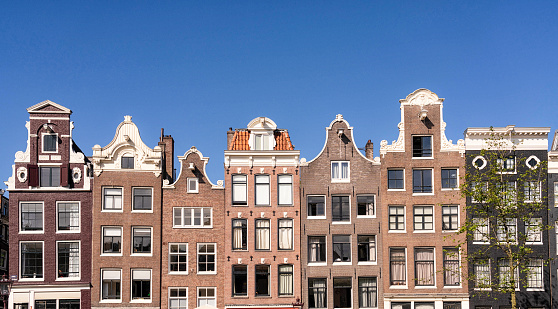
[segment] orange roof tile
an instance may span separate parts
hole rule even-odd
[[[229,150],[250,150],[249,142],[250,135],[250,131],[245,129],[236,129],[234,133],[231,145]],[[292,144],[287,130],[277,130],[274,132],[274,136],[276,143],[274,150],[295,150]]]
[[[288,131],[284,130],[278,131],[280,130],[276,130],[274,134],[275,135],[276,145],[274,149],[275,150],[294,150],[294,148],[292,144],[289,136]]]

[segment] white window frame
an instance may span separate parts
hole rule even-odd
[[[196,260],[197,274],[200,275],[212,275],[217,274],[217,243],[197,243],[197,248],[196,253],[197,251]],[[213,245],[214,249],[214,251],[212,255],[214,256],[214,266],[215,270],[213,271],[199,271],[199,266],[200,246],[204,246],[202,245]],[[206,255],[210,255],[211,254],[203,253]]]
[[[477,270],[477,266],[488,267],[488,278],[484,280],[488,282],[488,286],[491,286],[490,285],[492,274],[491,260],[489,259],[485,259],[486,263],[484,264],[473,262],[473,271],[474,277],[473,284],[474,290],[481,290],[488,291],[492,290],[490,287],[477,287],[477,282],[480,282],[484,285],[487,283],[483,280],[481,281],[477,275],[478,271]]]
[[[200,298],[203,300],[205,300],[214,299],[215,303],[215,308],[217,305],[217,288],[215,287],[197,287],[196,296],[196,301],[197,307],[201,307],[200,302]],[[214,297],[211,298],[206,296],[207,297],[200,297],[199,295],[201,289],[205,289],[208,290],[212,289],[214,292]]]
[[[208,229],[213,228],[213,207],[173,207],[173,228],[191,228]],[[194,225],[194,213],[195,209],[200,209],[201,215],[200,221],[201,225]],[[185,225],[184,215],[186,211],[191,211],[191,219],[192,225]],[[204,214],[208,209],[210,213],[211,225],[203,225],[204,219]],[[177,209],[180,209],[180,214],[181,214],[180,218],[181,224],[176,225],[174,221],[174,214]]]
[[[436,276],[437,278],[438,271],[435,270],[437,269],[436,256],[437,252],[435,247],[422,247],[418,246],[420,247],[414,247],[413,257],[414,261],[414,266],[413,264],[414,272],[414,283],[415,289],[421,289],[436,288],[437,284]],[[432,250],[433,256],[432,255],[433,275],[433,283],[430,285],[417,285],[418,278],[416,278],[417,268],[417,257],[416,253],[417,249]]]
[[[56,276],[56,281],[77,281],[81,280],[81,273],[82,275],[81,266],[81,253],[82,255],[81,241],[77,240],[57,240],[56,243],[56,266],[58,270],[59,261],[58,256],[59,258],[59,249],[58,245],[61,243],[77,243],[79,252],[78,258],[79,276],[77,277],[70,277],[62,278],[58,277],[58,274],[54,275]]]
[[[18,259],[19,280],[20,282],[45,281],[45,254],[44,241],[20,241],[18,247],[19,247],[18,254],[19,254]],[[43,277],[41,278],[23,278],[22,276],[21,253],[22,255],[22,244],[24,244],[25,243],[41,243],[42,245],[42,265]]]
[[[379,304],[378,297],[378,277],[376,276],[358,276],[356,281],[357,287],[357,296],[359,300],[359,307],[357,308],[378,308],[378,302]],[[360,283],[360,279],[375,279],[376,283],[376,300],[375,298],[376,306],[374,307],[360,307],[360,302],[361,294],[360,287],[361,289]]]
[[[128,152],[127,152],[123,154],[118,158],[118,164],[120,165],[120,169],[123,170],[134,170],[136,167],[135,157],[134,153]],[[132,158],[133,165],[132,168],[123,168],[122,165],[122,159],[125,158]]]
[[[526,166],[530,168],[531,170],[535,169],[539,166],[540,160],[537,156],[533,155],[532,155],[526,159],[525,162]],[[532,167],[529,163],[533,158],[537,163],[533,166]]]
[[[130,303],[152,303],[153,297],[153,276],[152,269],[140,268],[131,268],[130,271]],[[148,299],[133,299],[133,295],[132,290],[133,292],[133,280],[134,282],[133,275],[134,271],[149,271],[150,275],[150,294],[149,292],[150,298]]]
[[[339,161],[331,161],[330,166],[330,170],[331,182],[334,183],[343,183],[350,182],[350,161],[341,160]],[[346,163],[347,165],[347,177],[343,178],[341,173],[342,169],[342,165]],[[336,168],[338,177],[336,178],[333,177],[333,172]],[[333,166],[336,165],[336,167]]]
[[[252,133],[251,136],[252,141],[251,146],[252,146],[251,150],[256,150],[260,151],[265,150],[273,150],[274,145],[271,144],[272,139],[273,135],[269,133]],[[261,139],[259,146],[258,144],[258,139]]]
[[[19,213],[19,224],[18,222],[19,228],[19,233],[22,234],[44,234],[45,226],[45,219],[44,202],[42,201],[21,201],[20,200],[18,209]],[[42,229],[40,230],[30,231],[22,230],[22,205],[25,204],[31,204],[33,203],[37,203],[42,205]]]
[[[388,233],[406,233],[406,206],[404,205],[388,205]],[[402,230],[398,229],[390,229],[390,219],[389,221],[390,215],[390,208],[393,207],[399,207],[403,208],[403,228]]]
[[[525,187],[529,185],[529,192],[534,191],[533,193],[528,196],[524,194],[524,198],[525,198],[524,202],[527,203],[531,203],[540,202],[542,201],[541,196],[541,182],[539,181],[526,181],[525,180],[523,189],[525,193]],[[533,188],[532,186],[534,183],[535,187]]]
[[[62,171],[61,169],[62,163],[38,163],[39,173],[39,183],[38,187],[41,188],[62,188],[61,182],[62,178]],[[49,186],[43,186],[41,182],[43,177],[42,174],[42,168],[56,168],[58,169],[60,174],[59,177],[59,183],[57,184],[52,184]]]
[[[254,205],[257,206],[270,206],[271,204],[271,178],[269,174],[258,174],[254,176]],[[261,186],[265,186],[266,183],[267,185],[267,201],[263,201],[260,203],[258,203],[260,198],[261,200],[263,197],[258,198],[258,187]],[[267,178],[267,182],[258,182],[258,179],[265,179],[266,176]]]
[[[41,133],[41,141],[42,145],[41,149],[41,153],[45,153],[52,154],[58,153],[59,149],[58,144],[58,133]],[[55,143],[56,147],[56,150],[54,151],[46,151],[44,150],[45,146],[45,136],[48,136],[46,135],[52,136],[56,136],[56,140],[57,142]]]
[[[277,177],[277,202],[278,206],[293,206],[294,202],[293,185],[293,175],[291,174],[279,174]],[[281,192],[284,190],[288,190],[290,193],[290,199],[291,200],[286,203],[281,203]],[[284,178],[288,177],[290,178],[290,182],[281,182],[281,181],[282,176]],[[285,188],[281,189],[283,187],[288,187],[288,189]]]
[[[122,256],[123,250],[124,245],[123,228],[122,226],[102,226],[101,229],[101,242],[100,251],[101,251],[100,255],[103,256]],[[105,253],[104,250],[104,245],[105,229],[108,228],[120,229],[120,236],[121,240],[120,245],[120,252],[118,253],[113,253],[109,252]]]
[[[542,217],[538,217],[536,218],[531,218],[524,222],[525,226],[526,245],[527,244],[533,244],[542,245],[543,243],[543,238],[541,226],[542,226]],[[537,234],[539,239],[538,241],[533,241],[530,237],[530,235],[535,235],[533,234]],[[533,232],[531,229],[532,225],[534,228]]]
[[[79,201],[57,201],[56,204],[56,220],[55,218],[56,224],[56,233],[80,233],[81,231],[81,202]],[[78,205],[78,219],[79,225],[77,230],[59,230],[59,221],[58,223],[59,217],[59,205],[62,203],[77,203]]]
[[[122,269],[118,268],[101,268],[100,285],[100,303],[122,303],[122,290],[123,286],[122,281]],[[118,299],[103,299],[103,287],[104,271],[116,271],[120,272],[120,298]]]
[[[328,262],[328,239],[327,235],[307,235],[307,261],[307,265],[310,266],[326,266]],[[325,255],[325,260],[323,261],[309,261],[310,254],[308,252],[310,252],[309,246],[309,242],[308,239],[311,237],[323,237],[324,241],[324,244],[323,242],[325,252],[324,257]]]
[[[153,187],[132,187],[132,195],[131,200],[132,198],[131,212],[136,213],[153,213],[154,199],[154,192]],[[134,209],[135,205],[135,190],[137,189],[150,189],[151,191],[151,205],[150,209]]]
[[[440,169],[440,182],[441,190],[444,191],[460,190],[460,175],[459,170],[461,170],[457,167],[445,167]],[[454,187],[444,188],[442,184],[443,184],[442,173],[443,170],[456,170],[456,186]]]
[[[326,219],[327,217],[327,200],[326,195],[318,195],[310,194],[312,195],[307,195],[306,199],[306,203],[307,219]],[[311,216],[309,211],[308,198],[310,197],[322,197],[324,200],[324,213],[323,215]]]
[[[388,191],[405,191],[406,189],[406,181],[405,168],[389,168],[387,172],[386,176]],[[403,188],[389,188],[389,171],[402,171],[403,173]]]
[[[555,181],[554,184],[554,193],[553,191],[554,195],[554,207],[558,207],[558,181]]]
[[[503,289],[502,282],[505,278],[506,280],[505,276],[509,276],[511,280],[511,276],[509,268],[509,260],[504,258],[500,258],[502,259],[498,259],[498,277],[500,285]],[[515,270],[514,274],[515,286],[515,290],[517,291],[521,290],[519,288],[520,279],[519,281],[519,268],[518,266]],[[503,264],[502,261],[503,261],[508,264]]]
[[[168,287],[168,308],[171,309],[175,307],[171,307],[170,302],[175,299],[178,300],[185,300],[186,302],[186,308],[184,309],[188,309],[189,308],[188,303],[188,287]],[[172,289],[185,289],[186,291],[186,296],[184,297],[176,296],[178,297],[171,297],[171,293],[170,295]]]
[[[280,251],[290,251],[294,250],[295,246],[294,241],[295,241],[294,232],[294,227],[295,223],[293,218],[281,218],[277,220],[277,250]],[[291,244],[290,248],[280,248],[280,233],[282,228],[279,223],[283,221],[284,222],[289,222],[291,223],[290,228],[290,233],[289,235]],[[285,227],[289,229],[289,226]]]
[[[330,195],[330,200],[332,201],[331,210],[332,222],[330,223],[335,225],[339,224],[341,225],[344,224],[351,224],[352,222],[352,204],[351,195],[340,194]],[[335,197],[348,197],[349,203],[349,208],[348,206],[349,212],[349,220],[347,221],[333,220],[333,198]]]
[[[130,250],[131,248],[130,255],[133,256],[152,256],[153,254],[154,249],[153,236],[153,227],[149,226],[132,226],[131,229],[131,235]],[[134,235],[135,229],[149,229],[150,231],[150,252],[148,253],[143,253],[145,252],[139,253],[134,253]]]
[[[515,235],[514,237],[510,239],[512,244],[516,244],[518,240],[518,228],[517,219],[515,218],[507,218],[505,224],[501,224],[504,222],[498,222],[497,231],[496,229],[497,234],[497,238],[498,242],[505,243],[506,243],[506,241],[501,239],[501,235],[503,237],[507,237],[503,228],[505,226],[514,226],[515,228]]]
[[[189,254],[188,243],[180,243],[174,242],[170,243],[169,241],[168,246],[168,266],[167,264],[168,270],[168,274],[173,275],[185,275],[189,274]],[[181,255],[181,253],[174,253],[176,254],[171,253],[171,246],[173,245],[178,245],[180,248],[180,245],[185,245],[186,247],[186,253],[185,251],[186,259],[186,271],[171,271],[171,255]]]
[[[377,210],[376,195],[374,194],[357,194],[356,198],[357,212],[357,218],[376,218]],[[359,205],[358,199],[359,197],[363,197],[364,196],[372,196],[373,200],[373,210],[374,214],[372,215],[359,215],[358,212],[358,203]]]
[[[413,205],[413,233],[434,233],[436,229],[435,214],[435,209],[433,205]],[[430,208],[431,212],[430,216],[432,217],[432,229],[415,229],[415,215],[416,217],[415,210],[418,208],[416,207],[420,207],[424,209]],[[424,221],[420,221],[423,225],[428,222]],[[422,218],[423,218],[427,217],[423,213]]]
[[[544,291],[544,263],[542,259],[533,259],[529,261],[527,265],[527,269],[536,267],[539,270],[538,273],[528,273],[527,276],[527,286],[526,290],[529,291]],[[529,277],[533,276],[534,275],[540,275],[540,287],[531,287],[528,285]],[[538,262],[539,264],[540,265],[532,266],[529,265],[533,262]]]
[[[388,278],[390,287],[388,288],[393,289],[406,289],[408,288],[409,276],[408,265],[409,267],[408,258],[409,260],[407,247],[389,247],[388,250],[388,261],[389,269]],[[405,265],[403,269],[404,269],[405,273],[405,284],[399,285],[393,285],[392,283],[391,270],[391,250],[394,250],[392,249],[400,250],[398,249],[402,249],[404,250],[405,258]]]
[[[502,170],[502,172],[497,171],[496,173],[501,174],[515,174],[517,170],[517,158],[515,155],[512,155],[507,157],[501,158],[497,158],[497,162],[496,163],[498,168]],[[498,166],[504,164],[504,160],[507,161],[511,157],[513,156],[513,170],[511,169],[505,169],[503,166],[501,167]]]
[[[442,223],[441,227],[442,233],[453,233],[458,231],[461,225],[460,222],[461,216],[460,209],[460,205],[454,204],[443,204],[441,208],[442,212]],[[456,229],[443,229],[444,219],[444,208],[445,210],[447,206],[447,209],[451,209],[451,207],[456,207],[457,209],[457,225]],[[450,213],[450,215],[454,215],[452,214]]]
[[[194,177],[190,178],[187,178],[187,193],[199,193],[199,179]],[[191,184],[194,184],[194,188],[192,188]]]
[[[102,191],[102,207],[101,212],[123,212],[124,206],[124,188],[122,187],[103,186],[101,189]],[[120,197],[121,199],[121,207],[120,209],[110,208],[112,209],[106,208],[105,191],[105,189],[120,189],[121,193]],[[116,195],[112,195],[110,196],[114,196]]]
[[[476,235],[477,231],[473,231],[473,244],[489,244],[490,242],[490,226],[488,218],[487,218],[476,217],[472,218],[474,224],[486,231],[481,231],[479,232],[480,238],[483,240],[476,240],[475,233]]]
[[[461,248],[447,247],[443,247],[442,250],[442,268],[443,266],[442,272],[443,276],[442,280],[443,280],[444,287],[453,288],[461,288],[463,283],[463,280],[461,271],[462,267],[461,258]],[[446,285],[445,270],[446,272],[445,264],[446,258],[445,260],[446,254],[446,249],[456,249],[457,251],[458,269],[457,274],[459,277],[459,285]]]
[[[432,168],[413,168],[412,171],[413,172],[412,179],[412,188],[411,188],[413,197],[414,196],[433,195],[434,195],[435,191],[435,181],[434,183],[435,178],[434,173],[434,169]],[[414,192],[414,171],[419,171],[419,170],[423,171],[426,170],[430,170],[431,176],[431,188],[432,186],[431,192]]]
[[[413,160],[418,159],[418,160],[425,159],[433,159],[434,157],[434,140],[433,135],[427,135],[429,134],[423,135],[419,134],[417,135],[412,135],[411,142],[411,155]],[[430,137],[430,144],[431,152],[431,156],[427,157],[415,157],[414,154],[414,141],[414,137]]]
[[[377,265],[378,257],[378,238],[376,234],[357,234],[357,239],[356,244],[357,242],[356,248],[357,246],[356,260],[358,265]],[[360,243],[359,241],[359,237],[373,237],[374,239],[374,250],[375,258],[374,260],[364,261],[359,261],[359,253],[358,248]]]
[[[335,279],[349,279],[351,283],[351,291],[350,296],[351,294],[351,299],[349,300],[349,304],[353,304],[354,297],[353,281],[353,277],[351,276],[333,276],[331,282],[332,282],[333,296],[333,304],[332,308],[339,309],[348,309],[353,307],[335,307],[335,299],[336,295],[335,290]],[[358,281],[357,283],[357,288],[358,286]]]
[[[248,185],[248,175],[244,174],[234,174],[232,175],[231,176],[231,189],[232,187],[231,196],[232,206],[247,206],[248,204],[248,189],[247,191]],[[245,200],[243,201],[239,201],[235,200],[235,195],[234,193],[236,189],[235,188],[236,186],[240,186],[241,185],[245,186],[244,187],[244,194]],[[235,176],[240,176],[244,177],[244,182],[235,182],[234,180]]]

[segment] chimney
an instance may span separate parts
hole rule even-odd
[[[368,140],[365,147],[365,155],[367,159],[373,160],[373,142],[372,144],[371,140]]]
[[[234,132],[231,126],[227,132],[227,150],[230,150],[231,148],[234,135]]]
[[[165,129],[161,128],[161,135],[160,140],[158,144],[163,150],[163,166],[162,166],[164,173],[164,179],[170,179],[172,183],[174,179],[174,140],[171,135],[164,135],[164,130]]]

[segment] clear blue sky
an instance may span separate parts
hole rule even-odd
[[[157,144],[161,128],[174,137],[176,155],[183,155],[193,144],[209,159],[208,172],[213,183],[223,178],[223,151],[226,147],[226,129],[245,127],[254,117],[267,116],[289,131],[296,148],[310,161],[323,147],[326,127],[340,112],[355,129],[355,140],[361,148],[369,138],[374,142],[377,156],[380,141],[386,139],[390,142],[398,137],[399,101],[417,88],[428,88],[443,98],[448,138],[457,141],[468,126],[551,126],[553,131],[558,128],[558,53],[558,1],[153,1],[1,1],[0,6],[0,115],[3,131],[0,148],[0,178],[3,182],[10,176],[15,152],[26,148],[26,108],[47,99],[71,108],[75,124],[74,141],[90,156],[94,144],[107,145],[113,137],[117,126],[128,113],[140,129],[144,142],[151,147]]]

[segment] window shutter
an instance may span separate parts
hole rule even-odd
[[[68,186],[69,170],[68,165],[62,165],[61,167],[60,174],[61,172],[60,179],[60,186],[64,187]]]
[[[34,187],[38,187],[39,185],[39,170],[37,165],[33,165],[29,164],[27,167],[28,171],[28,185]]]

